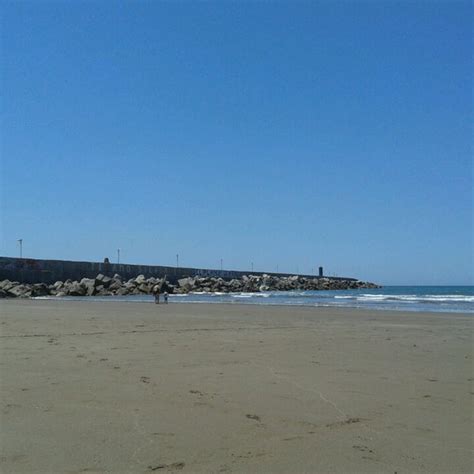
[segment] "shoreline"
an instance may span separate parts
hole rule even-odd
[[[326,304],[328,305],[310,303],[306,304],[288,303],[289,304],[279,303],[257,302],[259,303],[236,301],[237,302],[217,301],[184,301],[180,298],[186,298],[189,294],[181,295],[170,295],[168,304],[174,305],[178,304],[195,305],[221,305],[234,306],[238,305],[245,306],[263,306],[268,307],[297,308],[308,308],[326,310],[339,309],[345,311],[357,310],[365,312],[369,311],[380,312],[388,312],[392,311],[398,313],[403,312],[419,314],[422,313],[452,315],[455,314],[459,315],[474,316],[474,311],[450,310],[451,311],[437,310],[416,309],[413,307],[404,308],[400,307],[382,307],[382,306],[371,308],[361,306],[338,305]],[[85,302],[110,303],[117,303],[154,304],[150,294],[150,300],[138,300],[128,299],[129,296],[122,297],[114,295],[109,296],[91,297],[68,297],[44,296],[27,298],[22,300],[43,301]],[[5,298],[4,301],[16,301],[16,298]],[[164,304],[160,302],[160,305]]]
[[[381,311],[347,308],[192,303],[163,305],[75,300],[0,300],[0,368],[2,397],[1,468],[6,472],[153,472],[315,472],[350,473],[437,472],[471,472],[472,465],[473,380],[472,315],[459,313]]]

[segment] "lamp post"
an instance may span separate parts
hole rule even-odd
[[[117,251],[117,264],[120,264],[120,248],[118,248]]]
[[[23,239],[18,239],[17,241],[19,242],[20,252],[20,258],[22,258],[22,247]]]

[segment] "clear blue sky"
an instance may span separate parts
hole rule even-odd
[[[181,265],[217,268],[222,257],[226,268],[248,269],[253,260],[256,270],[306,272],[322,264],[326,271],[389,284],[473,284],[472,261],[473,180],[471,138],[472,111],[472,7],[470,2],[217,2],[14,2],[2,2],[1,255],[18,256],[17,238],[24,238],[24,257],[116,261],[116,248],[121,248],[123,262],[172,265],[178,252]]]

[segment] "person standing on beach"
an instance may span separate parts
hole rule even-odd
[[[155,285],[153,288],[153,292],[155,301],[155,304],[159,304],[160,296],[160,289],[159,285]]]
[[[165,291],[163,297],[164,295],[164,303],[167,304],[168,304],[168,292]]]

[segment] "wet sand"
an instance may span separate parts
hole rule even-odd
[[[360,473],[473,472],[473,315],[367,311],[342,309],[190,304],[157,305],[140,303],[5,300],[0,302],[1,472],[40,472],[63,473],[96,472],[177,472]]]

